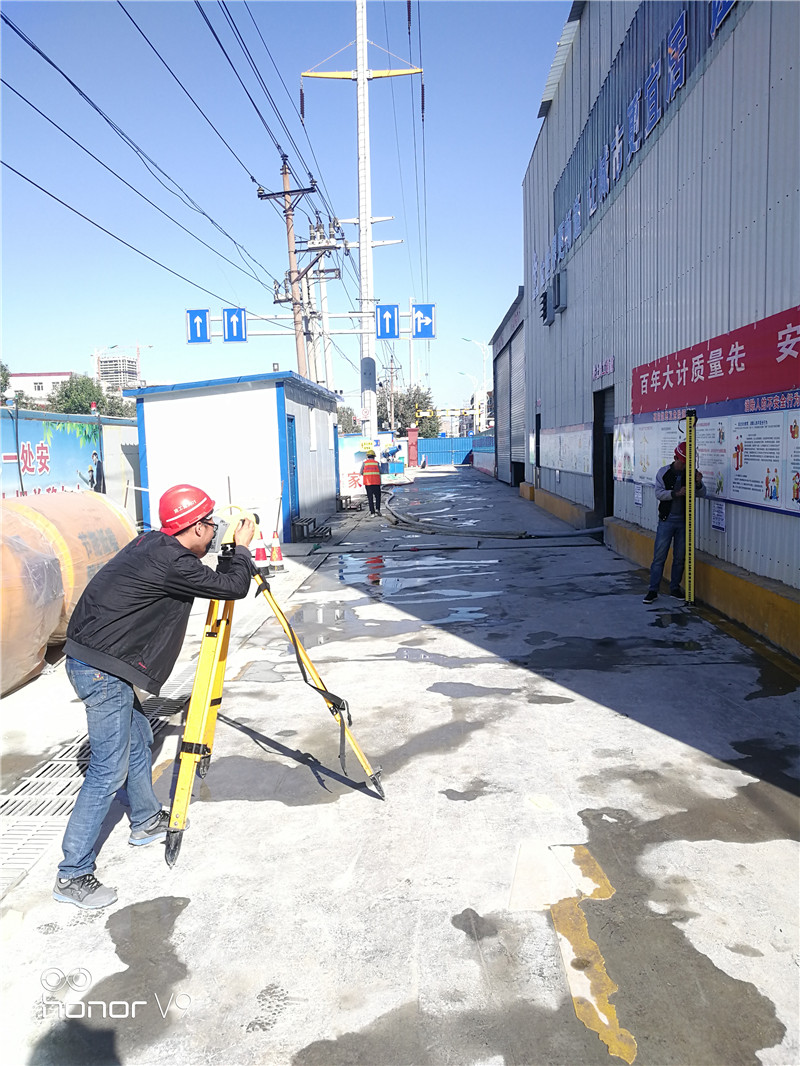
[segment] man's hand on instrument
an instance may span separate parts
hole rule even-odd
[[[251,519],[242,518],[233,536],[234,544],[248,547],[253,539],[255,532],[255,524]]]

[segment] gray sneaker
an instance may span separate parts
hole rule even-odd
[[[111,905],[117,901],[117,894],[114,889],[103,886],[91,872],[72,879],[63,879],[59,876],[56,881],[53,892],[53,897],[56,901],[72,903],[83,909],[96,909]]]
[[[136,846],[146,845],[156,842],[165,840],[169,826],[170,814],[169,810],[161,810],[149,822],[132,831],[129,837],[129,844]],[[184,828],[189,828],[189,819],[187,818]]]

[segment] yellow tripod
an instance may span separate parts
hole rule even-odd
[[[206,775],[210,762],[217,718],[222,701],[222,693],[233,612],[233,601],[214,600],[210,602],[182,740],[178,755],[179,763],[178,776],[172,801],[166,841],[165,859],[170,867],[174,866],[180,850],[195,773],[202,778]],[[345,742],[349,743],[367,776],[382,799],[386,797],[380,781],[381,768],[373,770],[349,729],[351,719],[347,702],[326,689],[317,671],[274,598],[265,579],[259,571],[254,569],[253,578],[262,594],[272,608],[278,621],[293,644],[303,679],[322,695],[340,729],[340,743],[339,758],[345,775]]]
[[[171,806],[165,854],[167,864],[172,867],[176,862],[187,820],[187,813],[196,770],[201,778],[205,777],[209,767],[217,717],[222,700],[222,692],[233,611],[233,601],[212,600],[209,605],[196,673],[189,704],[184,732],[179,752],[179,771]]]

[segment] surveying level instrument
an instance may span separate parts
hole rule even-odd
[[[172,868],[177,860],[187,822],[187,813],[196,771],[200,778],[205,778],[210,764],[216,723],[222,702],[222,694],[233,613],[234,601],[212,600],[209,604],[195,677],[189,703],[184,731],[178,755],[179,770],[171,805],[165,852],[166,863]],[[347,776],[345,744],[349,743],[365,773],[382,800],[386,797],[380,781],[381,767],[373,769],[350,731],[352,720],[347,701],[326,689],[307,653],[272,595],[264,573],[269,568],[256,568],[253,563],[253,579],[257,586],[256,595],[263,595],[293,646],[303,680],[323,697],[340,731],[339,758],[343,773]],[[233,534],[238,524],[232,522],[222,537],[222,564],[234,549]],[[240,508],[230,507],[242,517],[257,521],[257,516]]]
[[[695,409],[687,409],[686,416],[685,524],[685,603],[690,604],[694,603],[695,567],[696,471],[696,432],[697,414]]]

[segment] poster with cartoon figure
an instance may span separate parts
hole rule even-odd
[[[634,427],[632,422],[616,424],[614,435],[614,474],[615,480],[620,481],[632,480],[634,475]]]
[[[702,473],[708,494],[714,496],[724,496],[730,481],[730,459],[726,443],[729,419],[724,417],[698,419],[696,430],[697,450],[697,467]]]
[[[786,413],[786,429],[784,437],[787,459],[785,468],[787,484],[784,503],[784,508],[800,514],[800,428],[797,415],[792,413]]]
[[[655,484],[655,479],[659,468],[672,462],[677,444],[684,438],[682,422],[671,421],[669,422],[635,423],[634,428],[635,462],[635,480],[648,484]]]

